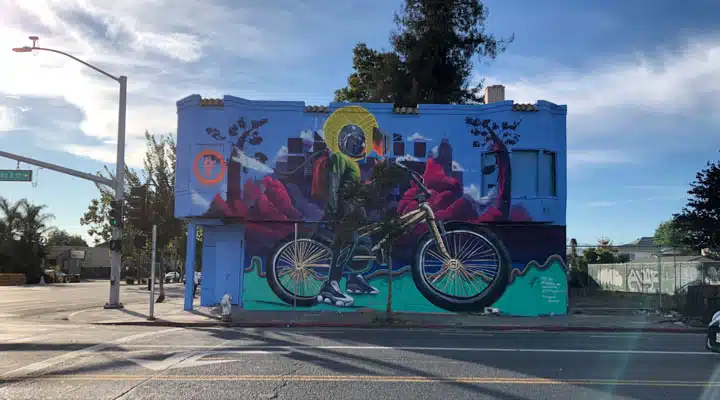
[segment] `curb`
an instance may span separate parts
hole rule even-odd
[[[613,327],[605,326],[601,327],[581,326],[539,326],[501,325],[469,326],[442,324],[420,324],[356,323],[293,322],[284,322],[280,321],[264,322],[177,322],[158,319],[154,321],[109,321],[88,323],[92,325],[133,326],[178,327],[228,327],[251,328],[345,328],[368,329],[384,328],[405,329],[461,329],[479,331],[518,331],[563,332],[612,332],[645,333],[707,333],[707,328],[686,327],[682,328],[660,327]]]

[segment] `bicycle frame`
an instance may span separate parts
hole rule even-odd
[[[399,228],[407,232],[411,230],[420,223],[425,222],[434,238],[442,255],[447,258],[451,258],[442,240],[442,235],[444,232],[444,226],[436,221],[435,215],[429,204],[424,201],[420,201],[418,208],[399,217]],[[366,237],[378,233],[382,232],[382,223],[373,223],[362,227],[358,231],[358,238]],[[376,251],[381,248],[388,240],[387,234],[374,246],[371,251]],[[374,256],[356,256],[351,259],[357,261],[368,259],[374,259]]]

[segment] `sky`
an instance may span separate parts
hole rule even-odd
[[[335,89],[344,86],[352,64],[352,47],[360,40],[377,49],[389,48],[388,34],[393,28],[393,12],[401,7],[401,0],[226,0],[145,1],[0,0],[0,98],[0,149],[91,173],[107,168],[114,171],[118,88],[115,82],[67,58],[51,53],[13,53],[10,48],[29,45],[28,35],[40,36],[38,45],[64,50],[113,74],[129,76],[126,159],[131,167],[142,167],[145,130],[159,134],[176,132],[176,101],[193,93],[219,98],[226,94],[258,100],[299,100],[313,105],[330,103]],[[603,236],[619,244],[652,235],[657,225],[685,206],[689,185],[707,161],[720,159],[720,8],[714,0],[666,1],[513,0],[485,0],[489,13],[486,30],[501,38],[515,35],[515,41],[493,62],[475,62],[474,79],[506,86],[506,99],[532,103],[541,99],[568,106],[568,189],[567,234],[582,244],[593,244]],[[36,183],[0,182],[0,196],[15,200],[25,198],[48,207],[57,227],[84,235],[87,229],[78,222],[98,190],[88,181],[35,167]],[[0,158],[0,169],[16,169],[17,162]]]

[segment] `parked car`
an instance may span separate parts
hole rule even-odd
[[[172,271],[165,274],[165,282],[180,282],[180,278],[181,278],[179,273],[174,271]]]
[[[69,277],[63,272],[50,269],[46,269],[44,272],[44,276],[46,283],[65,283],[69,282]]]
[[[708,325],[708,330],[706,340],[706,349],[707,349],[713,352],[720,352],[720,310],[713,315],[712,319]]]

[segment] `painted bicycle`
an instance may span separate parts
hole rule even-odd
[[[397,160],[397,165],[405,170],[419,189],[416,196],[419,207],[398,217],[398,228],[404,233],[423,223],[428,227],[427,233],[421,237],[415,246],[411,272],[415,286],[428,301],[441,308],[450,311],[476,311],[492,305],[502,296],[508,284],[511,263],[509,254],[502,242],[487,228],[473,224],[437,221],[429,203],[430,193],[424,183],[422,175],[408,168]],[[268,259],[267,280],[273,292],[286,303],[297,306],[308,307],[316,305],[322,284],[328,277],[332,258],[331,239],[315,235],[309,237],[292,237],[282,242]],[[383,265],[386,257],[384,249],[390,235],[380,223],[372,223],[359,228],[356,242],[342,249],[338,262],[345,264],[355,273],[367,272],[376,261]],[[371,237],[381,237],[373,247]]]

